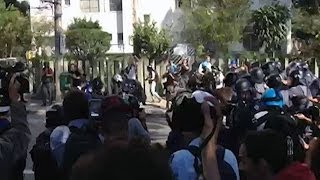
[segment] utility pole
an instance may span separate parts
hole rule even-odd
[[[60,75],[62,72],[63,53],[62,51],[64,50],[63,40],[62,21],[62,0],[54,0],[54,14],[55,42],[55,60],[54,64],[55,74],[55,82],[56,96],[56,100],[57,102],[61,101],[60,82]]]

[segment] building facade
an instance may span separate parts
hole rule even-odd
[[[133,24],[139,20],[143,21],[147,19],[156,22],[159,28],[172,28],[173,19],[171,17],[176,8],[176,0],[101,0],[62,0],[62,26],[63,30],[67,30],[68,26],[73,22],[74,18],[83,18],[90,19],[94,21],[98,21],[103,30],[111,34],[112,35],[111,46],[109,53],[112,54],[129,54],[133,52],[132,44],[130,38],[133,34]],[[31,10],[30,8],[31,22],[35,23],[44,19],[48,21],[53,21],[54,18],[53,3],[51,2],[40,0],[29,0]]]

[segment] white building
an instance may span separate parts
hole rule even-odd
[[[62,26],[64,30],[67,30],[68,25],[72,23],[74,18],[86,18],[94,21],[98,21],[104,31],[112,34],[111,47],[108,53],[112,54],[133,53],[133,48],[130,40],[133,33],[133,23],[137,22],[139,19],[143,21],[146,18],[156,22],[159,27],[172,28],[173,20],[172,15],[175,11],[176,7],[176,0],[62,0]],[[41,0],[29,0],[31,10],[31,21],[36,22],[37,19],[42,18],[53,21],[53,12],[52,3]]]

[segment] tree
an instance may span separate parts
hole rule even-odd
[[[0,57],[25,56],[25,52],[30,48],[32,33],[31,35],[30,23],[28,18],[22,15],[20,11],[13,7],[6,8],[4,1],[0,1],[0,53]]]
[[[289,9],[287,7],[279,5],[274,5],[272,6],[266,6],[261,8],[257,10],[252,13],[252,21],[254,24],[254,29],[255,33],[258,38],[261,47],[265,47],[267,53],[273,53],[281,49],[281,43],[286,39],[287,31],[287,27],[286,23],[287,23],[290,17]]]
[[[293,10],[292,25],[293,37],[294,37],[296,41],[300,42],[303,46],[298,50],[300,51],[300,55],[306,57],[312,57],[319,56],[320,54],[319,48],[320,46],[320,25],[319,0],[304,1],[300,0],[295,4],[295,8]]]
[[[28,2],[29,1],[25,1],[9,0],[4,0],[5,4],[6,9],[7,8],[11,8],[12,6],[16,8],[25,16],[29,15],[30,6]]]
[[[44,17],[42,17],[32,22],[33,38],[34,36],[35,40],[36,45],[41,47],[41,46],[45,45],[47,39],[53,38],[54,26],[54,25],[53,21],[49,21]]]
[[[150,22],[141,22],[134,24],[134,31],[132,39],[133,39],[134,53],[138,58],[145,57],[149,59],[150,60],[154,60],[159,57],[165,52],[166,52],[169,46],[169,39],[165,31],[164,30],[160,30],[156,27],[156,23],[154,22],[150,23]]]
[[[208,43],[214,42],[217,47],[219,52],[225,55],[228,51],[229,44],[233,42],[238,42],[242,39],[243,29],[247,25],[247,21],[249,17],[249,9],[250,5],[249,0],[200,0],[196,1],[184,0],[182,3],[185,16],[186,23],[186,28],[183,33],[185,38],[189,42],[195,47],[199,47],[203,46]]]
[[[104,32],[98,22],[99,21],[94,21],[83,19],[79,19],[75,18],[73,24],[69,25],[68,29],[66,33],[66,46],[70,53],[70,54],[74,59],[84,61],[88,60],[92,67],[96,66],[96,62],[100,59],[105,59],[107,56],[107,52],[110,48],[111,34]],[[97,68],[92,68],[95,69]]]

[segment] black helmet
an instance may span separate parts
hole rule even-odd
[[[93,79],[91,83],[93,91],[94,90],[101,91],[103,88],[104,84],[100,78],[101,77],[96,77],[98,78]]]
[[[233,87],[238,79],[238,74],[234,72],[228,72],[225,77],[224,82],[225,86],[228,87]]]
[[[279,89],[282,85],[282,81],[280,75],[278,74],[273,74],[269,75],[266,79],[266,83],[269,88]]]
[[[280,73],[277,65],[274,61],[269,61],[271,62],[268,62],[263,65],[261,66],[263,67],[261,67],[265,75],[267,76],[271,74],[277,73],[278,74]]]
[[[304,78],[304,74],[302,70],[294,70],[296,71],[292,71],[289,76],[292,80],[292,85],[295,86],[300,85],[298,84],[305,85],[306,85],[306,82]]]
[[[22,62],[18,62],[13,66],[13,70],[16,72],[23,72],[26,68],[25,64]]]
[[[300,65],[297,61],[292,61],[294,62],[290,62],[286,68],[285,71],[287,76],[291,76],[290,75],[293,71],[298,70]]]
[[[253,68],[250,72],[251,76],[251,80],[255,83],[259,83],[259,84],[264,82],[265,75],[264,74],[262,69],[257,67],[255,68]]]
[[[257,68],[261,66],[259,65],[261,65],[259,61],[257,61],[252,63],[251,62],[251,66],[250,64],[251,68]]]
[[[251,90],[252,87],[250,82],[246,79],[244,78],[240,78],[242,79],[237,80],[235,87],[236,92],[238,93],[245,92]]]

